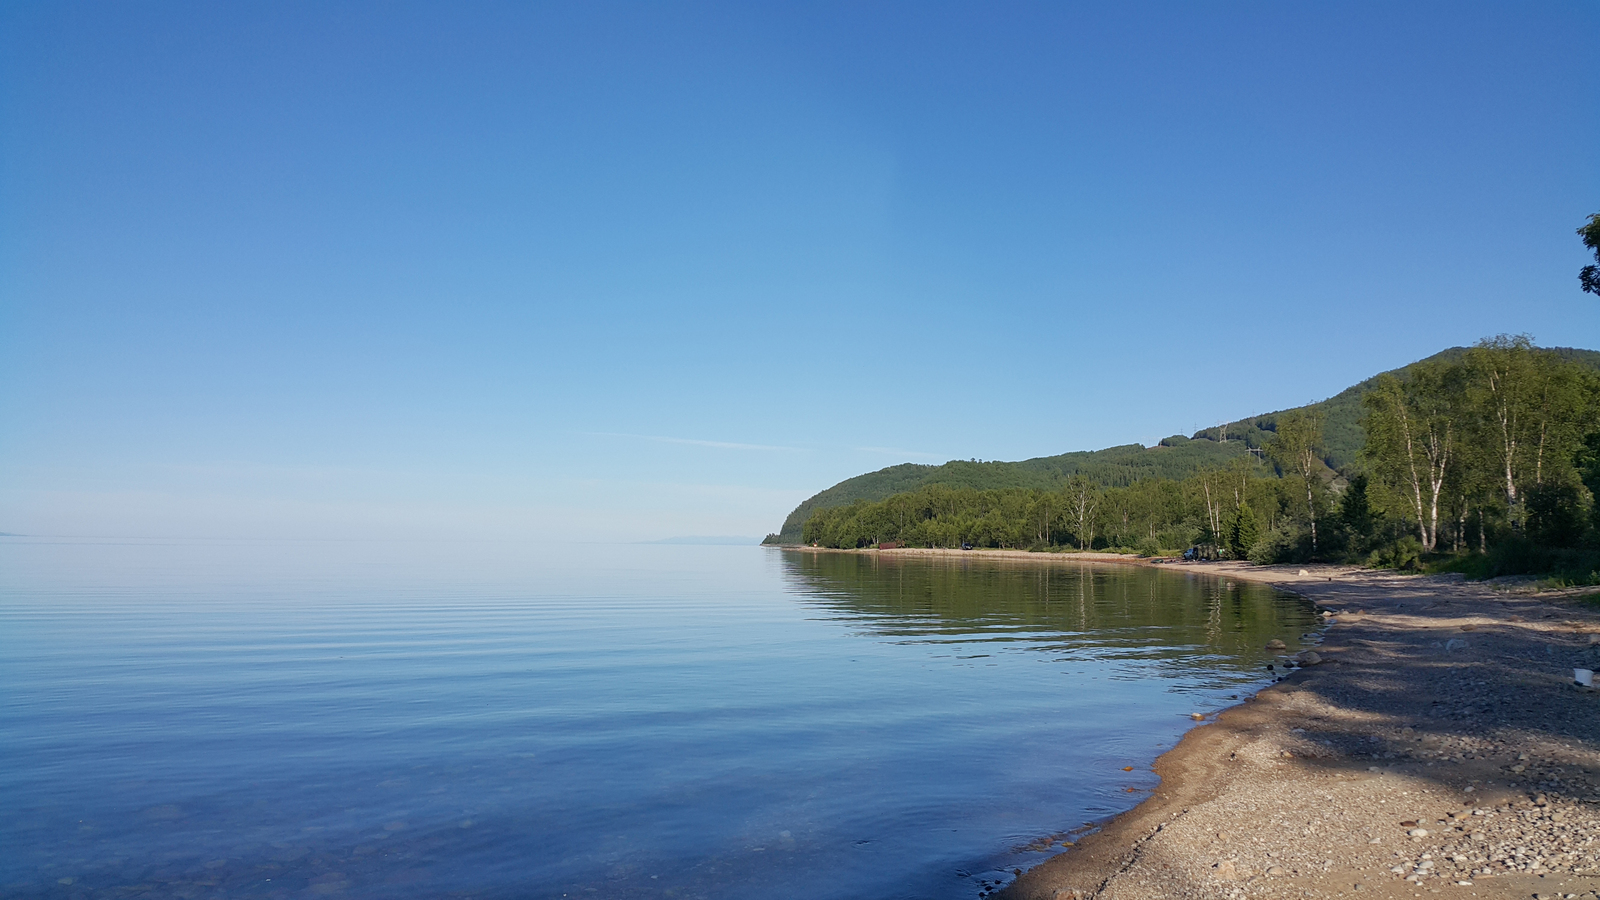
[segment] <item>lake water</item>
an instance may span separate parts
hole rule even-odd
[[[1264,642],[1279,637],[1295,648],[1315,625],[1310,605],[1263,587],[1136,567],[918,560],[742,547],[0,539],[0,897],[692,898],[974,898],[1060,848],[1076,829],[1133,805],[1156,783],[1148,764],[1191,726],[1190,712],[1216,710],[1264,681]]]

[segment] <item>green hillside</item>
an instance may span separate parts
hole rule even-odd
[[[1359,423],[1363,412],[1362,397],[1376,385],[1382,374],[1392,374],[1403,379],[1411,367],[1428,363],[1458,361],[1466,352],[1466,348],[1454,347],[1404,367],[1369,378],[1324,401],[1288,410],[1282,410],[1203,430],[1194,434],[1193,439],[1217,441],[1226,428],[1228,441],[1242,440],[1251,448],[1263,447],[1274,433],[1278,417],[1297,410],[1315,411],[1323,416],[1323,430],[1327,453],[1325,460],[1331,468],[1342,470],[1354,464],[1366,438]],[[1571,348],[1548,348],[1541,350],[1562,358],[1575,361],[1600,371],[1600,351]]]
[[[1014,462],[989,462],[953,461],[940,465],[901,464],[850,478],[802,502],[788,517],[776,538],[769,536],[766,543],[799,544],[804,522],[814,509],[846,505],[856,500],[873,501],[933,484],[984,490],[1004,488],[1053,488],[1077,473],[1108,486],[1122,486],[1147,477],[1181,478],[1198,471],[1222,467],[1231,459],[1248,453],[1241,442],[1190,441],[1179,436],[1167,439],[1175,444],[1147,448],[1137,443],[1094,451],[1081,451]]]
[[[1181,479],[1197,472],[1219,468],[1255,448],[1262,448],[1272,437],[1279,417],[1300,409],[1322,414],[1327,464],[1338,471],[1354,464],[1365,439],[1360,424],[1362,409],[1361,398],[1377,384],[1378,374],[1324,401],[1291,410],[1281,410],[1197,432],[1190,439],[1176,434],[1153,447],[1131,444],[1094,451],[1081,451],[1014,462],[951,461],[941,465],[900,464],[847,479],[805,500],[790,513],[778,534],[769,536],[765,543],[799,544],[804,523],[814,509],[846,505],[857,500],[873,501],[934,484],[985,490],[1005,488],[1055,488],[1072,475],[1081,475],[1106,486],[1122,486],[1150,477]],[[1600,369],[1600,351],[1553,347],[1546,351]],[[1457,360],[1467,349],[1456,347],[1391,372],[1403,379],[1412,365]]]

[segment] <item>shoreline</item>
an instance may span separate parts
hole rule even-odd
[[[1302,668],[1191,729],[1152,765],[1161,782],[1148,797],[990,896],[1002,900],[1107,900],[1373,897],[1395,900],[1428,897],[1600,897],[1600,691],[1574,686],[1572,668],[1600,669],[1600,609],[1563,603],[1565,592],[1520,595],[1452,576],[1417,576],[1325,565],[1260,567],[1238,562],[1187,562],[1110,554],[900,549],[843,551],[806,547],[785,549],[1056,563],[1128,564],[1258,582],[1296,593],[1333,615],[1317,652],[1322,662]]]
[[[1454,577],[1408,576],[1342,567],[1257,567],[1239,563],[1144,563],[1158,567],[1256,581],[1299,594],[1334,615],[1317,652],[1324,662],[1303,668],[1190,731],[1153,765],[1162,781],[1150,797],[1068,850],[1024,873],[999,895],[1006,900],[1168,897],[1218,898],[1341,897],[1413,898],[1438,892],[1461,897],[1594,897],[1600,890],[1600,693],[1573,686],[1572,667],[1600,668],[1600,615],[1539,596],[1508,594]]]
[[[941,558],[984,558],[1041,563],[1064,562],[1089,562],[1112,563],[1121,562],[1143,565],[1158,565],[1155,558],[1140,557],[1136,555],[1095,551],[1076,551],[1046,552],[984,548],[965,550],[945,548],[920,548],[900,547],[888,549],[866,548],[850,549],[819,547],[804,545],[762,545],[774,549],[789,551],[864,555],[873,554]]]

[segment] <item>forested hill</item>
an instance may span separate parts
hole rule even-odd
[[[769,536],[766,543],[799,544],[805,521],[814,509],[841,506],[857,500],[873,501],[934,484],[985,490],[1008,488],[1054,489],[1072,475],[1080,475],[1106,486],[1122,486],[1152,476],[1179,480],[1197,472],[1224,467],[1230,461],[1266,444],[1274,432],[1279,417],[1297,410],[1313,411],[1321,415],[1326,449],[1325,462],[1336,470],[1352,465],[1365,440],[1360,424],[1363,396],[1377,384],[1378,374],[1324,401],[1291,410],[1282,410],[1203,430],[1188,438],[1175,434],[1154,447],[1131,444],[1094,451],[1081,451],[1014,462],[951,461],[941,465],[900,464],[847,479],[805,500],[788,515],[778,535]],[[1600,351],[1553,347],[1547,351],[1600,370]],[[1467,351],[1457,346],[1411,365],[1455,361]],[[1391,372],[1404,379],[1409,365]]]
[[[1053,488],[1076,473],[1108,486],[1122,486],[1147,477],[1181,478],[1198,471],[1225,466],[1229,460],[1247,453],[1246,445],[1240,442],[1192,441],[1180,438],[1177,446],[1161,445],[1150,449],[1136,443],[1097,451],[1082,451],[1015,462],[952,461],[941,465],[901,464],[850,478],[806,500],[790,513],[776,539],[769,537],[767,543],[799,544],[804,523],[814,509],[846,505],[856,500],[873,501],[933,484],[984,490],[1004,488]]]
[[[1323,433],[1326,450],[1325,461],[1334,470],[1342,470],[1354,463],[1365,439],[1360,423],[1362,412],[1362,397],[1375,386],[1382,374],[1393,374],[1403,379],[1410,367],[1435,362],[1456,362],[1466,353],[1466,348],[1456,347],[1404,367],[1371,377],[1326,400],[1291,410],[1282,410],[1203,430],[1193,435],[1196,440],[1219,441],[1225,429],[1227,441],[1243,441],[1250,448],[1264,447],[1275,431],[1278,418],[1290,412],[1304,410],[1318,412],[1323,417]],[[1600,351],[1571,348],[1547,348],[1540,350],[1600,370]]]

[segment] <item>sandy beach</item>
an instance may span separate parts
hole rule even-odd
[[[1196,728],[1154,764],[1161,784],[1141,805],[1109,821],[997,894],[1003,900],[1340,897],[1410,898],[1423,896],[1565,898],[1600,897],[1600,694],[1573,684],[1573,668],[1600,669],[1600,613],[1563,592],[1534,593],[1434,576],[1411,576],[1342,567],[1259,567],[1238,563],[1180,563],[1113,555],[899,549],[892,554],[1000,558],[1032,563],[1121,562],[1262,582],[1299,593],[1317,604],[1329,621],[1323,645],[1281,680]]]

